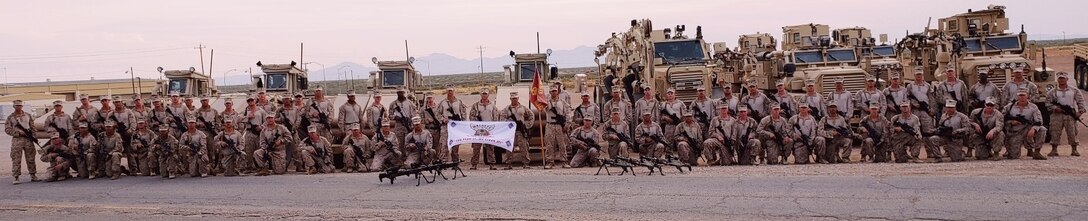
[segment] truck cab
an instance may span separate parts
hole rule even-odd
[[[782,68],[787,78],[786,89],[792,92],[804,92],[805,80],[812,80],[816,82],[815,86],[817,91],[823,95],[835,89],[834,78],[844,78],[846,91],[856,91],[865,87],[865,79],[869,74],[860,67],[861,59],[858,49],[852,45],[865,45],[869,40],[869,30],[859,27],[837,30],[832,32],[827,25],[810,23],[806,24],[783,27],[784,36],[785,40],[783,44],[784,56],[788,66],[795,66],[795,71],[788,68]]]
[[[192,67],[186,70],[166,70],[159,66],[158,71],[163,74],[167,81],[159,83],[159,89],[155,92],[160,96],[166,96],[173,93],[176,93],[182,96],[196,97],[207,96],[214,96],[219,93],[215,86],[213,79],[206,75],[196,71],[196,69]]]
[[[255,64],[262,69],[263,75],[254,76],[255,85],[259,88],[263,88],[270,94],[274,94],[290,96],[297,93],[302,92],[308,89],[308,75],[307,70],[298,67],[296,62],[292,61],[286,64],[264,64],[259,61]]]

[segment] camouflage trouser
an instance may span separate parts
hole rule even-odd
[[[303,160],[305,166],[308,171],[312,170],[316,172],[327,173],[335,173],[335,168],[332,162],[332,153],[325,152],[324,156],[319,156],[315,148],[310,146],[300,147],[301,151],[301,156]]]
[[[437,138],[437,142],[433,142],[434,147],[429,147],[436,155],[437,159],[445,160],[446,159],[450,159],[450,161],[455,161],[461,159],[458,153],[459,149],[459,146],[448,147],[448,140],[447,128],[443,127],[443,128],[435,130],[430,131],[433,139]],[[401,139],[403,141],[405,140]]]
[[[739,143],[734,145],[736,149],[734,152],[737,156],[736,163],[744,165],[758,165],[757,157],[762,149],[762,143],[764,142],[756,138],[748,139],[747,144]]]
[[[595,148],[579,148],[576,152],[572,158],[569,166],[576,168],[591,165],[599,156],[599,151]]]
[[[614,158],[618,156],[629,157],[631,152],[632,152],[629,148],[627,142],[622,142],[608,141],[607,144],[607,152],[610,158]]]
[[[937,135],[928,137],[929,142],[933,144],[936,147],[941,147],[944,149],[944,153],[953,161],[956,162],[965,160],[965,155],[963,143],[965,139],[961,138],[947,137],[943,137]]]
[[[11,152],[10,155],[12,162],[12,174],[15,178],[21,175],[22,161],[26,160],[28,173],[32,175],[36,174],[36,150],[34,144],[26,139],[20,138],[12,138]]]
[[[780,162],[780,158],[788,157],[788,154],[788,153],[792,151],[787,151],[789,147],[793,146],[793,140],[776,140],[776,138],[772,132],[760,132],[758,135],[761,140],[770,140],[774,142],[764,142],[763,147],[759,150],[763,153],[758,154],[766,164],[782,164],[787,163],[784,161]],[[784,152],[787,154],[786,156],[782,156]]]
[[[159,153],[158,158],[159,174],[163,177],[167,177],[173,175],[178,175],[178,166],[180,163],[178,156],[173,153]]]
[[[405,160],[403,163],[406,166],[410,167],[414,165],[419,165],[428,164],[439,159],[436,158],[438,152],[433,149],[417,147],[416,144],[407,144],[404,153],[406,155]]]
[[[511,165],[516,162],[519,162],[527,168],[530,162],[529,155],[529,146],[527,140],[529,139],[518,133],[515,136],[515,146],[511,152],[505,155],[507,156],[505,162],[507,165]]]
[[[383,154],[375,154],[374,158],[371,160],[369,168],[373,171],[381,171],[395,165],[399,165],[403,162],[399,161],[400,157],[393,153],[385,153]]]
[[[648,139],[639,144],[642,146],[638,148],[643,152],[642,156],[649,157],[658,158],[665,157],[665,145],[651,141],[650,142]]]
[[[817,162],[819,162],[821,153],[825,153],[826,141],[824,137],[817,137],[811,138],[808,142],[808,146],[805,145],[803,141],[799,141],[793,142],[793,147],[794,163],[799,164],[807,164],[814,154],[817,158]]]
[[[860,154],[861,154],[862,161],[869,160],[873,162],[878,162],[876,159],[876,155],[882,154],[882,161],[878,161],[881,162],[886,162],[887,158],[886,148],[879,148],[885,152],[881,153],[877,153],[876,141],[871,138],[867,137],[862,139],[861,146]],[[887,144],[886,142],[880,144],[885,147]],[[851,150],[844,150],[845,152],[849,152]],[[847,156],[846,153],[844,153],[844,156]]]
[[[219,156],[220,169],[225,176],[236,176],[240,174],[238,167],[240,165],[240,161],[244,158],[242,154],[245,153],[234,153],[231,151],[227,151],[225,150],[220,152]]]
[[[471,163],[472,167],[477,167],[482,152],[484,160],[486,164],[495,164],[494,153],[496,146],[483,144],[472,144],[472,152],[473,154],[471,159]]]
[[[679,160],[692,165],[697,165],[697,158],[692,158],[693,150],[694,149],[693,144],[691,144],[687,141],[681,141],[677,142],[677,146],[676,155],[679,159]]]
[[[728,146],[724,145],[718,139],[713,138],[702,141],[703,150],[701,154],[703,157],[707,159],[707,165],[731,165],[735,163],[734,156],[734,151],[732,146]]]
[[[182,161],[187,167],[187,172],[190,176],[195,177],[201,176],[203,174],[208,174],[211,168],[207,154],[201,153],[197,153],[196,155],[182,154]]]
[[[834,138],[826,139],[825,151],[821,153],[821,157],[830,163],[837,163],[844,162],[848,161],[851,153],[851,147],[852,141],[850,137],[836,137]]]
[[[1076,138],[1077,134],[1077,120],[1072,116],[1064,114],[1052,114],[1050,117],[1049,133],[1051,138],[1050,144],[1054,146],[1060,145],[1060,139],[1063,131],[1065,132],[1067,141],[1070,145],[1075,147],[1079,144]]]
[[[40,157],[42,162],[50,163],[49,165],[48,172],[51,179],[54,179],[63,176],[67,176],[70,169],[70,162],[67,158],[62,157],[58,154],[52,153],[44,154]]]
[[[546,156],[544,156],[546,164],[552,164],[556,161],[564,162],[568,160],[569,143],[568,136],[565,134],[561,125],[553,124],[547,124],[545,135],[545,144]]]
[[[264,144],[259,142],[259,138],[256,134],[252,134],[247,132],[243,137],[245,141],[244,149],[242,151],[246,153],[246,155],[251,156],[256,156],[254,154],[256,150],[261,149]],[[247,157],[242,164],[241,169],[244,171],[249,170],[253,170],[257,169],[256,162],[254,157]]]
[[[343,145],[342,158],[344,165],[344,169],[350,169],[358,171],[364,170],[360,165],[365,163],[363,159],[359,159],[356,157],[357,153],[350,145]],[[358,153],[361,154],[363,153]]]
[[[884,139],[888,140],[886,144],[877,147],[875,161],[884,162],[891,160],[887,153],[890,152],[893,154],[895,163],[904,163],[909,162],[910,157],[907,152],[907,147],[916,145],[921,142],[918,138],[913,135],[902,132],[892,134]],[[885,149],[890,147],[890,149]]]
[[[987,144],[986,133],[972,133],[970,140],[974,142],[970,144],[975,146],[976,153],[975,156],[979,159],[983,159],[990,158],[994,156],[999,156],[1002,149],[1005,145],[1005,135],[1003,131],[999,130],[995,132],[992,140],[988,140],[990,144]]]
[[[393,126],[393,134],[395,134],[397,139],[397,145],[398,147],[402,147],[404,146],[404,142],[409,142],[403,138],[408,135],[409,131],[408,129],[403,127],[399,125],[395,125],[397,126]],[[432,132],[431,130],[431,136],[436,135],[433,130]],[[398,122],[394,121],[393,122],[389,122],[395,124]],[[443,145],[441,146],[445,146],[447,145]],[[446,143],[441,143],[444,144]]]
[[[1017,131],[1009,131],[1006,142],[1006,156],[1010,159],[1015,159],[1021,157],[1021,149],[1026,148],[1036,150],[1040,149],[1045,140],[1045,135],[1048,131],[1047,128],[1040,126],[1034,126],[1036,132],[1034,138],[1027,138],[1027,128]]]
[[[909,152],[911,159],[917,160],[921,159],[921,149],[925,147],[927,159],[936,159],[942,157],[941,150],[928,139],[922,139],[918,142],[909,146]],[[919,118],[919,126],[920,132],[930,132],[935,130],[935,124],[933,116],[930,115],[924,112],[915,110],[913,114]]]
[[[208,154],[207,157],[209,168],[210,168],[209,173],[213,174],[217,173],[221,173],[222,169],[220,166],[221,165],[220,161],[221,161],[219,154]],[[205,147],[207,148],[207,153],[219,153],[219,149],[220,149],[219,145],[216,145],[215,137],[213,132],[203,131],[206,135],[206,143]]]
[[[105,168],[107,168],[108,158],[107,160],[108,156],[101,156],[102,159],[100,159],[100,154],[96,152],[86,152],[85,155],[87,171],[88,175],[100,177],[105,175]]]
[[[124,154],[120,152],[110,152],[108,156],[106,168],[109,170],[107,172],[109,176],[114,177],[118,177],[122,174],[122,169],[121,164]]]
[[[671,148],[676,148],[680,147],[678,146],[676,141],[671,138],[673,138],[677,136],[676,131],[675,132],[676,125],[664,124],[661,126],[664,137],[662,137],[664,142],[666,142],[669,144],[666,144],[667,148],[671,145]],[[674,149],[667,149],[666,152],[674,155],[677,150]]]
[[[286,161],[285,157],[286,153],[284,150],[278,150],[268,151],[265,149],[259,149],[254,152],[252,159],[255,161],[257,168],[268,168],[270,163],[272,166],[272,174],[282,174],[286,173]],[[266,153],[269,154],[270,162],[264,158]]]

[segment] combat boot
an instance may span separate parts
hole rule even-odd
[[[990,157],[990,160],[996,161],[1000,161],[1001,160],[1001,156],[999,151],[996,151],[992,153]]]
[[[1080,154],[1077,151],[1077,146],[1073,145],[1075,146],[1071,146],[1072,149],[1071,156],[1078,156],[1079,158]]]
[[[35,175],[37,174],[30,174],[31,178],[31,182],[37,182],[42,181]]]
[[[965,154],[965,158],[969,158],[973,157],[973,153],[975,148],[971,147],[968,147],[966,152]]]
[[[1041,154],[1041,149],[1037,149],[1033,151],[1032,152],[1032,159],[1037,160],[1047,160],[1047,158]]]
[[[1059,156],[1058,152],[1057,151],[1058,146],[1056,145],[1052,145],[1052,150],[1050,152],[1047,156],[1054,157]]]
[[[119,173],[115,173],[115,174],[111,176],[111,180],[116,180],[120,178],[120,174]]]
[[[15,185],[16,185],[20,184],[19,178],[20,177],[16,176],[15,175],[14,180],[12,184]]]

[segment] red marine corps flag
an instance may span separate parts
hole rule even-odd
[[[529,102],[530,102],[539,109],[544,100],[543,101],[543,96],[540,95],[541,91],[541,76],[540,72],[539,65],[537,65],[534,70],[534,74],[533,81],[530,91],[530,97]]]

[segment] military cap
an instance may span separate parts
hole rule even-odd
[[[169,125],[161,125],[158,129],[158,131],[168,131],[171,129],[167,126]]]
[[[318,128],[315,126],[310,126],[309,128],[308,126],[307,132],[310,133],[316,133],[318,132]]]
[[[422,123],[422,118],[418,117],[419,116],[415,116],[411,118],[411,121],[413,125],[420,124]]]
[[[314,91],[322,91],[324,90],[322,86],[319,85],[315,87]]]
[[[805,85],[808,86],[813,86],[817,83],[816,82],[815,80],[808,79],[810,80],[805,80]]]
[[[985,99],[985,103],[988,104],[992,104],[996,105],[997,103],[995,98],[993,97],[988,97]]]
[[[899,106],[900,105],[902,107],[909,107],[911,105],[910,102],[904,101],[905,102],[900,102]]]
[[[88,126],[89,125],[85,122],[80,122],[78,125],[78,127],[83,128],[87,128]]]
[[[490,94],[490,90],[487,88],[483,88],[480,90],[480,94]]]
[[[231,98],[224,98],[224,104],[233,104],[233,99]]]
[[[518,98],[519,94],[518,96],[518,92],[510,92],[510,98]]]
[[[193,117],[191,117],[187,119],[187,122],[190,123],[196,123],[197,121],[197,119]],[[271,116],[273,115],[268,115]]]
[[[955,108],[957,104],[957,101],[953,99],[949,99],[945,101],[945,107],[948,107]]]
[[[59,100],[57,100],[51,103],[55,106],[59,106],[63,105],[63,102]]]
[[[1059,78],[1064,78],[1068,79],[1069,75],[1068,73],[1064,72],[1057,72],[1056,76]]]
[[[23,106],[23,101],[21,100],[14,100],[13,103],[14,106]]]
[[[890,77],[890,79],[900,79],[901,76],[898,74],[891,74]]]
[[[115,126],[115,122],[111,120],[107,121],[105,121],[103,125],[105,127],[113,127]]]

